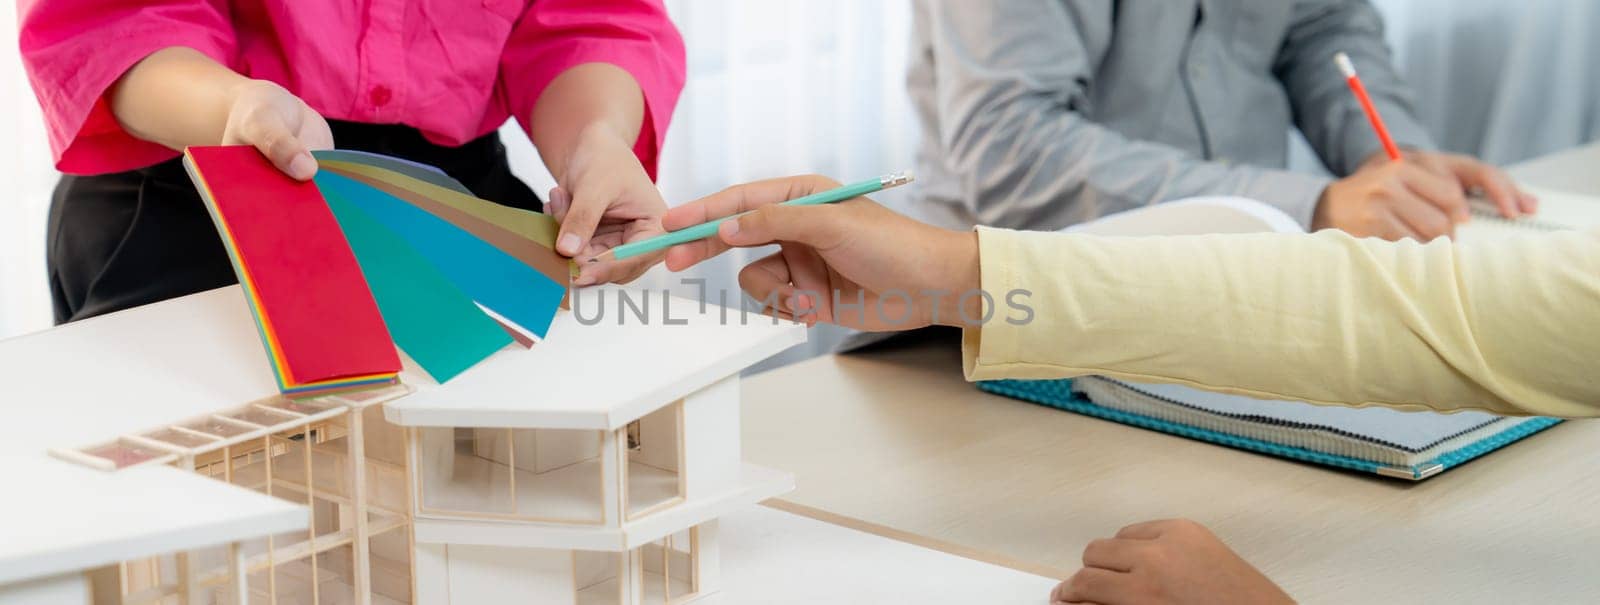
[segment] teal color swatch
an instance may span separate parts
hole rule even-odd
[[[438,382],[444,383],[512,342],[510,336],[422,255],[401,238],[349,200],[344,192],[322,186],[322,191],[360,265],[363,274],[396,344]]]
[[[328,171],[319,171],[314,180],[325,196],[340,197],[401,238],[461,291],[472,300],[526,331],[541,338],[546,335],[565,294],[565,286],[463,229],[428,212],[366,184]]]

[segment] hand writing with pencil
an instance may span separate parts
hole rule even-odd
[[[808,323],[828,322],[864,330],[903,330],[935,324],[960,325],[967,318],[980,318],[982,310],[958,308],[962,303],[979,304],[976,296],[962,302],[960,294],[979,288],[977,237],[973,232],[947,230],[919,223],[861,197],[833,205],[785,206],[780,203],[837,187],[838,183],[821,176],[799,176],[738,185],[669,211],[664,220],[667,229],[681,229],[719,218],[750,212],[722,224],[716,237],[678,245],[667,251],[666,262],[670,270],[681,271],[731,248],[779,244],[782,249],[745,267],[739,274],[739,285],[756,300],[771,301],[771,314]]]
[[[1441,236],[1453,236],[1457,224],[1470,220],[1469,194],[1487,196],[1503,217],[1512,218],[1536,212],[1537,200],[1516,188],[1508,176],[1497,168],[1467,156],[1421,151],[1404,152],[1394,141],[1380,113],[1363,84],[1350,57],[1338,52],[1333,59],[1381,144],[1383,150],[1371,154],[1354,173],[1326,187],[1314,211],[1312,229],[1337,228],[1358,236],[1373,236],[1396,241],[1408,237],[1425,242]]]
[[[1401,161],[1392,161],[1384,152],[1375,153],[1354,173],[1329,185],[1318,202],[1313,219],[1312,229],[1338,228],[1358,236],[1371,236],[1394,240],[1410,237],[1422,241],[1453,235],[1456,225],[1470,220],[1469,193],[1478,191],[1492,203],[1503,217],[1512,218],[1535,212],[1538,200],[1519,189],[1504,172],[1493,166],[1462,155],[1415,151],[1409,151]]]

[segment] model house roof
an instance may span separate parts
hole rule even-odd
[[[805,340],[805,327],[757,314],[665,295],[662,291],[628,291],[628,303],[619,303],[621,288],[591,288],[574,297],[574,310],[560,313],[546,338],[529,349],[509,347],[441,387],[410,365],[402,379],[418,392],[385,405],[386,418],[400,425],[613,430]]]
[[[0,452],[43,453],[49,449],[86,446],[176,423],[278,394],[278,390],[239,287],[228,287],[70,324],[53,329],[0,342],[0,359],[8,420],[0,430]]]

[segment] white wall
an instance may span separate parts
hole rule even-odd
[[[52,321],[44,263],[44,232],[49,196],[56,177],[52,168],[40,110],[27,83],[17,50],[16,10],[8,6],[0,11],[0,35],[8,42],[0,46],[0,185],[4,189],[0,194],[0,338],[45,327]]]

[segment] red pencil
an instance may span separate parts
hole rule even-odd
[[[1383,121],[1355,70],[1352,62],[1345,53],[1341,52],[1333,57],[1338,67],[1345,77],[1348,85],[1357,98],[1390,159],[1396,161],[1402,160],[1402,155],[1392,139]]]

